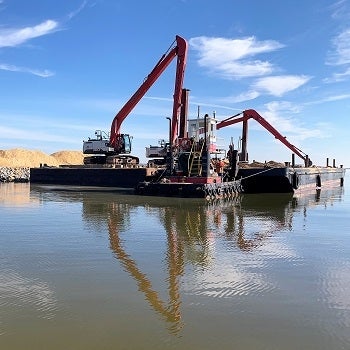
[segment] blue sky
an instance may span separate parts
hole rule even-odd
[[[314,163],[324,166],[326,157],[350,167],[349,117],[350,113],[350,0],[283,0],[247,0],[238,2],[230,0],[153,0],[147,1],[119,0],[0,0],[0,149],[22,148],[37,149],[49,153],[61,150],[81,150],[83,140],[93,135],[96,129],[109,130],[113,117],[137,89],[178,34],[190,42],[184,86],[190,90],[190,117],[196,118],[199,109],[201,115],[214,113],[221,120],[246,109],[255,109],[293,143],[310,156]],[[167,117],[171,116],[175,71],[175,59],[125,121],[121,131],[133,135],[133,153],[144,160],[145,148],[168,135]],[[280,144],[257,123],[250,121],[248,150],[250,160],[269,161],[290,161],[290,151]],[[226,148],[231,139],[237,144],[242,126],[234,126],[219,130],[219,144]]]

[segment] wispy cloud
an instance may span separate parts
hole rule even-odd
[[[12,65],[6,64],[1,64],[0,62],[0,70],[10,71],[15,72],[29,73],[37,76],[45,78],[50,77],[54,75],[54,73],[48,70],[38,70],[24,67],[20,67]]]
[[[350,28],[346,28],[348,29],[344,30],[335,37],[332,41],[332,45],[334,49],[329,53],[327,63],[331,65],[345,65],[350,64]]]
[[[333,20],[337,21],[341,29],[336,36],[333,37],[330,44],[331,47],[327,55],[326,62],[324,62],[328,65],[337,67],[342,72],[334,72],[330,78],[324,79],[324,82],[329,83],[339,82],[344,81],[349,79],[350,75],[350,28],[348,24],[350,17],[350,4],[348,0],[338,0],[329,7],[332,12],[331,16]]]
[[[338,82],[347,80],[350,76],[350,27],[341,32],[335,37],[333,38],[332,43],[332,50],[328,54],[326,62],[327,66],[328,65],[340,67],[344,70],[341,72],[334,72],[332,76],[324,80],[326,82]]]
[[[270,102],[265,104],[265,105],[267,109],[271,112],[278,113],[283,113],[287,112],[290,114],[296,114],[300,112],[301,111],[301,107],[300,105],[296,105],[289,101],[274,101]]]
[[[350,94],[339,94],[337,95],[333,95],[322,98],[317,100],[306,102],[304,102],[304,105],[313,105],[325,103],[342,100],[349,99],[350,99]]]
[[[14,47],[22,44],[32,39],[52,33],[59,30],[59,23],[53,20],[47,20],[39,24],[31,27],[17,28],[10,28],[0,27],[0,47]]]
[[[322,100],[322,102],[329,102],[342,100],[346,99],[350,99],[350,94],[343,94],[339,95],[336,95],[330,96]]]
[[[12,27],[0,26],[0,48],[17,47],[22,45],[33,39],[51,34],[60,30],[64,30],[60,22],[52,19],[48,19],[33,26],[19,27]],[[0,70],[27,73],[46,78],[55,75],[51,70],[43,70],[23,67],[10,64],[0,63]],[[83,10],[87,4],[87,0],[84,0],[78,8],[67,15],[68,20],[70,20]],[[0,0],[0,6],[5,2]]]
[[[327,126],[324,124],[322,128],[321,125],[315,125],[312,129],[305,127],[298,121],[292,116],[300,113],[300,106],[297,106],[287,101],[280,101],[282,102],[273,101],[265,105],[265,109],[262,115],[273,125],[282,133],[287,133],[292,135],[293,141],[300,142],[306,139],[311,138],[315,138],[326,137]]]
[[[277,50],[285,46],[277,41],[271,40],[259,41],[253,36],[245,38],[233,39],[206,37],[205,36],[192,38],[189,42],[191,47],[198,52],[199,56],[198,62],[200,66],[207,68],[227,79],[236,79],[244,77],[260,76],[270,74],[274,71],[274,66],[270,62],[251,58],[257,55]]]
[[[67,17],[69,20],[76,16],[77,15],[85,8],[87,4],[87,0],[84,0],[80,6],[75,10],[70,12],[67,16]]]
[[[60,29],[59,22],[52,20],[47,20],[39,24],[31,27],[16,28],[12,28],[0,27],[0,48],[12,47],[16,47],[21,45],[35,38],[50,34]],[[48,70],[42,70],[30,68],[23,67],[10,64],[0,63],[0,70],[4,70],[14,72],[29,73],[37,76],[46,78],[55,74]]]
[[[288,92],[296,89],[308,82],[312,77],[301,75],[300,76],[294,75],[282,75],[280,76],[272,76],[264,77],[259,79],[253,84],[253,88],[259,91],[267,93],[274,96],[281,96]]]
[[[338,0],[340,1],[335,1],[332,5],[328,6],[331,11],[332,12],[331,17],[336,20],[348,19],[350,15],[349,6],[350,5],[348,0]]]
[[[238,94],[239,95],[230,96],[219,99],[220,102],[233,103],[238,103],[252,100],[260,96],[260,93],[257,91],[251,90]]]
[[[346,70],[340,73],[333,73],[333,75],[329,78],[325,78],[323,81],[326,83],[331,83],[345,81],[349,79],[350,77],[350,68],[349,66]]]

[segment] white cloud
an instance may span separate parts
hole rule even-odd
[[[0,70],[3,70],[15,72],[29,73],[34,75],[46,78],[54,75],[54,73],[48,70],[38,70],[24,67],[20,67],[12,65],[6,64],[0,64]]]
[[[349,18],[350,11],[349,10],[348,1],[346,0],[341,0],[337,1],[329,7],[332,12],[331,17],[336,20],[340,20]]]
[[[259,96],[260,96],[260,93],[256,91],[252,90],[248,91],[247,91],[235,96],[230,96],[223,98],[220,99],[220,102],[232,103],[236,103],[253,100]]]
[[[47,20],[33,27],[17,28],[6,28],[0,27],[0,47],[14,47],[22,44],[31,39],[45,35],[49,34],[58,30],[59,25],[57,21],[51,20]]]
[[[88,1],[84,0],[80,6],[75,10],[69,13],[67,17],[68,17],[69,20],[76,16],[77,15],[84,9],[87,4],[87,2]]]
[[[253,84],[253,88],[260,91],[270,94],[274,96],[281,96],[288,92],[296,89],[308,82],[310,79],[310,77],[302,75],[301,76],[291,75],[284,75],[280,76],[272,76],[264,77],[259,79]]]
[[[215,66],[215,69],[220,72],[223,77],[228,78],[234,79],[247,77],[267,75],[272,73],[274,69],[272,65],[268,62],[264,62],[256,60],[255,61],[233,62],[235,61],[229,62],[225,62],[221,64]]]
[[[332,44],[334,48],[334,51],[330,52],[326,63],[330,65],[339,65],[350,64],[350,29],[348,28],[339,34],[332,40]]]
[[[348,29],[344,30],[334,38],[333,37],[332,43],[333,51],[329,52],[327,57],[326,64],[333,66],[340,66],[345,67],[345,71],[338,73],[333,73],[331,78],[324,79],[325,82],[328,83],[338,82],[347,80],[350,76],[350,28],[346,28]]]
[[[254,82],[248,91],[234,97],[230,96],[222,100],[236,103],[255,99],[263,93],[277,96],[281,96],[286,93],[296,89],[306,83],[311,78],[303,75],[288,75],[272,76],[278,68],[268,61],[264,61],[254,58],[260,54],[264,54],[281,49],[284,45],[274,40],[269,40],[259,41],[254,36],[236,39],[212,38],[203,36],[190,39],[189,43],[192,48],[198,52],[199,56],[198,62],[200,66],[210,69],[210,71],[226,79],[235,79],[253,77],[262,77]]]
[[[204,37],[196,37],[189,40],[190,46],[199,53],[199,65],[210,69],[228,79],[235,79],[244,77],[259,76],[269,74],[274,71],[274,66],[271,62],[251,59],[251,57],[264,53],[274,51],[283,47],[279,42],[272,40],[259,41],[253,36],[245,38],[237,39],[214,38]]]
[[[273,101],[266,104],[265,105],[268,111],[275,113],[277,113],[286,112],[295,114],[300,112],[300,106],[295,105],[288,101]]]
[[[312,129],[304,127],[302,123],[294,117],[291,116],[300,113],[300,107],[293,104],[287,101],[273,101],[265,105],[266,110],[262,112],[263,117],[281,133],[288,133],[291,137],[288,136],[288,140],[290,143],[292,137],[294,143],[295,142],[300,143],[304,140],[310,138],[323,138],[327,136],[327,128],[329,128],[329,125],[323,124],[316,124]]]
[[[7,47],[15,47],[23,44],[32,39],[52,33],[59,30],[59,22],[52,20],[47,20],[39,24],[31,27],[17,28],[12,28],[0,27],[0,48]],[[0,70],[4,70],[8,71],[17,72],[27,73],[46,78],[55,74],[48,70],[41,70],[17,66],[16,65],[0,63]]]
[[[317,100],[306,102],[305,101],[304,105],[313,105],[325,103],[342,100],[346,99],[350,99],[350,94],[341,94],[339,95],[334,95],[330,96]]]
[[[326,83],[332,83],[344,81],[348,79],[349,76],[350,78],[350,67],[343,72],[341,73],[333,73],[333,75],[329,78],[325,78],[323,81]]]
[[[289,132],[287,133],[295,132],[297,123],[289,114],[294,114],[298,112],[295,106],[288,102],[284,101],[280,102],[274,101],[265,105],[266,109],[263,113],[264,118],[277,129],[281,132]],[[299,126],[299,132],[302,130]]]
[[[323,102],[340,101],[338,100],[350,99],[350,94],[340,94],[342,95],[337,95],[329,96],[329,97],[324,99]]]

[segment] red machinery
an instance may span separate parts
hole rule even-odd
[[[123,155],[131,152],[131,140],[129,134],[121,134],[121,126],[123,122],[137,104],[163,72],[169,65],[174,58],[177,57],[177,63],[175,83],[174,96],[173,111],[171,123],[171,144],[175,143],[178,133],[180,113],[181,112],[184,75],[187,58],[188,45],[186,40],[179,36],[176,36],[176,45],[169,49],[167,53],[163,54],[151,72],[142,84],[129,100],[125,104],[113,119],[109,136],[105,133],[98,131],[95,132],[96,138],[84,141],[83,150],[83,154],[94,154],[95,156],[86,158],[86,163],[105,163],[106,161],[114,163],[122,163],[127,162],[138,163],[137,157]]]
[[[236,123],[243,122],[242,141],[242,158],[239,160],[247,161],[247,142],[248,124],[248,120],[252,118],[262,125],[266,129],[294,153],[304,160],[306,167],[312,165],[312,163],[308,156],[298,148],[292,144],[282,135],[268,122],[259,114],[253,109],[249,109],[228,118],[222,121],[217,123],[216,127],[219,129]],[[240,118],[239,116],[243,114]]]

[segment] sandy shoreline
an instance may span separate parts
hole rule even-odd
[[[65,150],[56,152],[49,155],[39,150],[28,150],[20,148],[15,148],[17,149],[0,150],[0,182],[28,182],[30,179],[30,168],[34,167],[38,167],[42,164],[45,164],[49,166],[70,165],[79,165],[83,164],[84,154],[80,151],[75,151]]]

